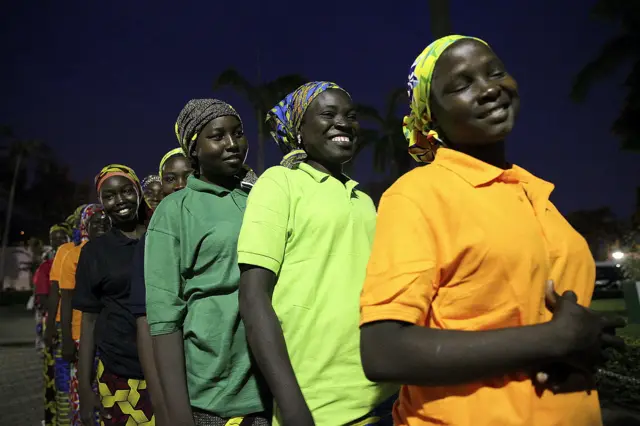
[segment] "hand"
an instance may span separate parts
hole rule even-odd
[[[44,345],[48,348],[52,348],[54,345],[55,331],[55,327],[45,328],[45,332],[43,337],[43,341]]]
[[[590,392],[596,388],[595,374],[586,371],[586,367],[581,369],[564,363],[553,363],[543,367],[532,379],[536,392],[540,396],[547,389],[556,394],[580,392]]]
[[[615,335],[615,329],[626,326],[626,321],[620,316],[606,316],[577,304],[577,295],[571,291],[565,291],[561,297],[555,291],[553,281],[548,281],[545,296],[548,309],[553,313],[552,322],[558,331],[560,342],[563,346],[563,357],[578,359],[582,360],[581,365],[586,361],[596,365],[603,361],[603,349],[611,347],[622,351],[625,347],[624,341]]]
[[[62,347],[62,357],[65,361],[69,362],[73,362],[77,360],[77,352],[75,342],[71,339],[63,338]]]
[[[79,399],[80,415],[83,426],[95,426],[95,411],[97,410],[101,419],[111,419],[110,415],[104,411],[100,398],[91,388],[79,390]]]

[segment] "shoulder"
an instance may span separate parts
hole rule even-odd
[[[266,170],[258,179],[257,183],[263,180],[269,180],[277,182],[287,182],[297,171],[282,166],[276,165],[278,166],[273,166]]]
[[[440,187],[447,184],[442,180],[447,178],[447,170],[436,165],[430,164],[413,169],[406,173],[395,181],[383,194],[382,199],[397,196],[403,196],[415,202],[419,202],[427,198]]]

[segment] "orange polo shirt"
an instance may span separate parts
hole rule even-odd
[[[62,270],[62,265],[69,251],[75,247],[75,244],[72,242],[68,242],[61,245],[56,252],[49,276],[51,282],[56,281],[59,283],[60,281]],[[56,322],[60,322],[60,304],[59,302],[56,317]]]
[[[547,279],[554,279],[558,293],[570,289],[575,291],[581,304],[589,306],[595,282],[595,265],[586,242],[566,221],[549,200],[553,186],[517,166],[505,171],[456,151],[440,148],[433,164],[413,170],[402,177],[383,195],[380,205],[375,238],[361,300],[361,324],[383,320],[395,320],[438,329],[478,331],[542,323],[552,319],[544,304],[544,289]],[[597,392],[554,395],[548,391],[538,398],[529,378],[497,377],[490,380],[465,385],[436,387],[403,386],[394,410],[395,425],[510,426],[589,426],[602,424]]]
[[[82,247],[86,244],[86,240],[79,245],[72,248],[67,254],[63,261],[61,274],[61,278],[59,282],[59,286],[61,290],[74,290],[76,285],[75,274]],[[82,312],[74,309],[72,312],[72,337],[75,341],[80,339],[80,332]]]

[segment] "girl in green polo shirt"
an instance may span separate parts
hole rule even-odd
[[[346,91],[330,82],[312,82],[300,87],[271,110],[267,117],[274,138],[285,154],[280,166],[269,168],[257,182],[250,195],[238,245],[238,259],[242,272],[240,283],[240,309],[247,331],[250,346],[275,398],[274,425],[318,426],[391,424],[391,407],[398,389],[394,386],[375,384],[366,379],[361,365],[359,349],[359,299],[375,229],[376,213],[372,200],[357,188],[357,183],[342,173],[342,166],[354,156],[359,128],[353,103]]]
[[[222,424],[269,425],[269,415],[264,415],[265,407],[251,361],[238,305],[238,287],[240,276],[237,260],[237,241],[246,204],[247,192],[257,178],[244,164],[248,148],[240,117],[230,105],[216,99],[196,99],[188,102],[178,117],[175,130],[182,149],[193,165],[193,173],[187,180],[186,188],[165,197],[155,211],[147,231],[144,259],[144,278],[146,289],[146,311],[158,373],[169,418],[167,425],[213,425]]]

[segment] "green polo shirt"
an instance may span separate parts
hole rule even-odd
[[[361,417],[397,391],[397,387],[374,384],[365,378],[360,359],[359,300],[375,230],[376,218],[375,206],[369,196],[355,189],[358,183],[349,179],[345,184],[303,162],[296,170],[278,166],[268,169],[258,180],[250,194],[238,244],[238,263],[259,266],[273,271],[277,276],[272,302],[281,324],[294,372],[317,426],[331,426],[347,424]],[[274,425],[282,424],[277,407],[274,413]]]
[[[231,191],[190,176],[185,189],[169,196],[160,203],[153,215],[146,236],[145,261],[145,274],[147,317],[152,335],[156,336],[183,330],[187,381],[191,406],[224,417],[239,416],[263,411],[264,407],[259,395],[258,386],[252,371],[244,327],[239,315],[238,288],[240,276],[237,259],[237,242],[248,195],[240,189]]]

